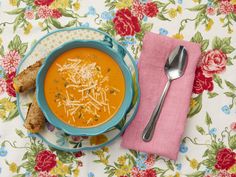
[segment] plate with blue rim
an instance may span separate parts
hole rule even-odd
[[[140,90],[138,82],[138,73],[135,61],[134,60],[128,51],[110,36],[104,32],[96,29],[90,28],[83,28],[70,28],[54,31],[48,34],[40,39],[36,43],[24,58],[21,62],[19,66],[17,71],[18,73],[22,71],[34,63],[42,58],[46,58],[51,52],[60,46],[67,42],[75,40],[79,40],[83,41],[90,40],[94,40],[106,43],[106,45],[120,53],[132,76],[133,90],[133,95],[132,102],[129,108],[119,123],[114,127],[105,132],[105,133],[94,136],[74,136],[70,135],[59,129],[55,127],[51,124],[47,122],[45,127],[42,131],[37,134],[33,134],[30,136],[35,136],[42,139],[46,143],[51,147],[61,150],[71,152],[76,152],[82,150],[93,150],[107,145],[119,137],[130,123],[133,119],[137,111],[139,103],[140,97]],[[28,108],[28,104],[32,101],[32,93],[26,93],[22,94],[17,94],[17,104],[20,116],[24,120],[26,116]]]

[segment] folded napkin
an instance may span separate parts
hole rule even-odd
[[[179,148],[182,134],[183,134],[186,120],[189,109],[190,100],[192,92],[192,88],[194,80],[195,70],[201,53],[199,44],[178,40],[164,36],[158,35],[150,32],[145,35],[143,43],[143,47],[138,65],[139,71],[139,81],[141,92],[141,96],[139,108],[136,116],[124,133],[121,145],[123,147],[150,153],[154,153],[171,159],[176,160],[178,155]],[[142,139],[142,133],[150,118],[155,106],[156,106],[159,101],[161,94],[167,81],[167,78],[164,71],[164,66],[169,55],[175,47],[180,45],[184,45],[187,50],[188,56],[188,64],[184,75],[180,78],[172,82],[164,103],[159,119],[157,123],[153,138],[150,142],[144,142]]]

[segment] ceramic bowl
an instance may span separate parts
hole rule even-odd
[[[113,127],[118,124],[125,115],[131,104],[132,99],[133,95],[132,82],[132,77],[130,72],[128,68],[123,59],[123,54],[119,49],[115,50],[104,41],[86,40],[88,41],[80,40],[73,40],[62,45],[50,53],[46,58],[44,63],[40,69],[37,76],[36,83],[36,95],[39,106],[43,112],[47,120],[56,127],[71,135],[82,136],[94,136],[105,132]],[[95,48],[104,52],[110,56],[119,66],[122,72],[125,79],[125,93],[123,101],[120,107],[116,113],[107,121],[97,126],[85,128],[80,128],[74,127],[65,123],[58,118],[52,111],[49,107],[46,100],[44,92],[44,81],[48,70],[54,61],[59,56],[65,52],[74,48],[78,48],[80,47],[86,47]]]

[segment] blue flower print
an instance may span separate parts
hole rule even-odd
[[[4,73],[5,73],[3,68],[4,67],[0,66],[0,78],[3,78],[4,77]]]
[[[27,172],[29,171],[25,172],[25,177],[31,177],[31,172]]]
[[[159,31],[160,34],[163,35],[167,35],[168,33],[168,31],[166,29],[162,28],[160,28]]]
[[[176,168],[179,172],[182,168],[182,164],[176,164]]]
[[[3,145],[0,149],[0,155],[1,157],[5,157],[7,154],[8,153],[4,146]]]
[[[89,23],[87,22],[85,23],[83,23],[79,26],[84,27],[89,27]]]
[[[209,174],[213,171],[210,169],[206,168],[205,172],[207,173],[205,174]]]
[[[56,141],[57,144],[61,146],[65,146],[67,143],[67,139],[65,138],[65,134],[64,133],[59,131],[60,132],[56,132],[56,137],[58,137],[58,139]]]
[[[181,4],[183,3],[183,0],[178,0],[178,3]]]
[[[144,22],[146,22],[148,18],[146,17],[148,16],[144,16],[143,19]]]
[[[96,11],[94,7],[92,6],[91,5],[88,9],[87,15],[96,15]]]
[[[181,144],[180,147],[179,151],[182,153],[186,153],[188,150],[188,146],[187,148],[186,144]]]
[[[215,128],[213,128],[209,130],[209,134],[212,135],[216,135],[217,131],[217,129]]]
[[[139,159],[143,161],[146,161],[148,156],[147,153],[141,152],[139,153],[138,154],[137,160],[138,159]]]
[[[113,18],[112,12],[110,12],[104,11],[103,13],[102,11],[101,18],[103,19],[109,21],[107,20],[112,20]]]
[[[94,173],[90,172],[88,173],[88,177],[95,177]]]
[[[224,105],[221,109],[225,114],[229,115],[230,113],[230,109],[228,105]]]
[[[136,165],[139,170],[145,170],[147,167],[144,160],[142,159],[137,158],[136,161]]]

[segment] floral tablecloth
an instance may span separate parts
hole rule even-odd
[[[0,114],[0,176],[5,177],[13,176],[18,177],[30,176],[49,177],[79,176],[84,177],[110,177],[114,176],[121,177],[201,177],[236,177],[236,72],[236,0],[156,0],[152,1],[140,0],[96,0],[0,0]],[[156,155],[133,151],[120,148],[120,138],[107,147],[91,151],[86,151],[75,153],[67,153],[50,148],[40,140],[29,135],[23,126],[16,107],[16,95],[12,85],[12,81],[15,75],[18,64],[36,41],[44,35],[56,29],[79,26],[98,28],[110,34],[129,50],[135,59],[138,60],[142,46],[142,39],[145,32],[151,31],[176,38],[193,41],[201,44],[202,54],[201,60],[197,68],[190,108],[186,129],[179,151],[178,161],[174,162]],[[94,143],[99,144],[107,139],[98,137]]]

